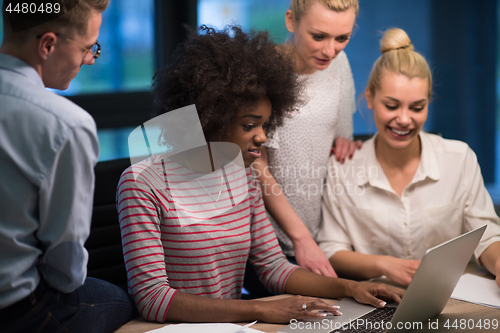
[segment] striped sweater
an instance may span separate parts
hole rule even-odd
[[[289,263],[282,253],[265,211],[260,188],[251,171],[232,163],[211,174],[203,175],[170,160],[155,155],[130,167],[122,174],[117,192],[117,208],[119,213],[123,250],[128,279],[128,288],[144,318],[150,321],[164,322],[173,296],[178,291],[220,299],[240,298],[247,258],[253,263],[263,283],[273,292],[282,294],[287,279],[297,267]]]

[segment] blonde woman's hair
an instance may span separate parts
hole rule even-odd
[[[305,15],[307,11],[314,2],[320,2],[328,8],[334,11],[339,12],[343,12],[353,7],[355,11],[355,15],[357,16],[359,8],[358,0],[291,0],[290,9],[292,12],[292,17],[295,22],[299,22],[301,18]]]
[[[367,89],[373,97],[376,91],[380,88],[381,75],[386,70],[398,74],[402,74],[411,79],[416,77],[420,78],[427,79],[429,88],[428,97],[430,100],[432,87],[432,75],[426,60],[421,54],[415,51],[412,43],[406,32],[398,28],[393,28],[386,31],[380,41],[380,50],[382,54],[377,60],[373,66],[369,78]]]

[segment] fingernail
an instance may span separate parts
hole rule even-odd
[[[343,315],[343,313],[339,311],[337,311],[338,315],[341,316]]]
[[[335,305],[331,305],[332,308],[335,309],[340,309],[340,306]]]
[[[321,318],[322,317],[326,317],[327,315],[327,313],[320,313]]]
[[[386,306],[386,302],[383,301],[379,303],[380,307],[385,307]]]

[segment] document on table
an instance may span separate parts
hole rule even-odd
[[[251,323],[243,326],[227,323],[213,323],[191,324],[193,323],[185,324],[176,324],[164,326],[164,327],[146,332],[147,333],[201,333],[199,332],[208,333],[262,333],[262,332],[248,327],[252,325],[256,322]]]
[[[464,274],[460,279],[452,294],[451,298],[500,309],[500,288],[496,285],[495,280],[488,279],[471,274]]]

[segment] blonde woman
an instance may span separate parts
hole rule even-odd
[[[407,34],[401,29],[387,30],[381,40],[381,56],[374,64],[365,93],[368,108],[372,109],[378,133],[364,144],[362,148],[350,162],[342,166],[332,158],[329,162],[329,172],[323,203],[323,222],[318,238],[321,247],[340,276],[366,279],[384,275],[402,285],[409,285],[425,251],[429,248],[482,225],[488,226],[482,239],[475,251],[475,259],[495,276],[500,288],[500,220],[496,214],[490,197],[485,188],[475,153],[463,142],[445,139],[422,131],[427,117],[432,85],[432,77],[426,60],[414,48]]]
[[[293,0],[285,16],[286,26],[293,37],[281,47],[292,53],[295,60],[296,71],[305,83],[305,89],[302,95],[304,103],[293,117],[285,120],[283,125],[268,142],[262,152],[262,157],[253,165],[261,183],[265,205],[283,251],[292,262],[296,262],[305,269],[328,276],[336,276],[328,260],[316,244],[315,239],[319,229],[321,210],[321,193],[327,162],[332,150],[340,162],[353,156],[355,148],[361,146],[361,142],[354,142],[350,140],[353,134],[352,115],[355,111],[355,95],[353,78],[347,57],[343,50],[349,42],[359,7],[357,0]]]

